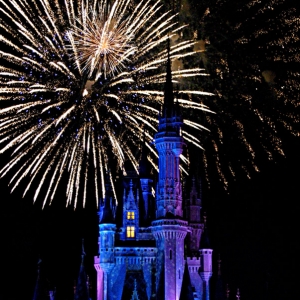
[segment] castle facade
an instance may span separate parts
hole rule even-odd
[[[163,109],[159,118],[158,131],[154,137],[159,159],[158,161],[159,173],[156,187],[155,198],[153,194],[153,181],[148,171],[146,154],[143,150],[139,175],[124,181],[124,189],[120,217],[116,219],[116,206],[108,184],[106,188],[106,196],[100,208],[99,215],[99,255],[95,257],[94,263],[97,274],[97,300],[123,300],[133,299],[148,300],[152,299],[163,300],[188,300],[192,299],[209,300],[209,282],[212,275],[212,250],[209,245],[203,220],[201,216],[201,200],[194,180],[189,197],[183,200],[182,185],[180,175],[180,156],[185,145],[181,132],[183,121],[174,99],[171,74],[170,59],[168,59]]]

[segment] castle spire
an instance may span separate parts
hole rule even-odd
[[[106,175],[105,190],[105,197],[104,202],[102,206],[100,206],[100,214],[99,218],[100,224],[105,223],[114,223],[114,208],[113,197],[112,188],[110,180],[110,174],[108,170]]]
[[[201,236],[200,245],[200,249],[211,249],[210,241],[207,228],[207,217],[205,213],[204,214],[203,218],[204,220],[204,228],[203,232]]]
[[[84,259],[86,254],[84,250],[84,239],[82,239],[82,244],[81,263],[77,281],[75,294],[74,296],[74,300],[89,300],[89,296],[87,282],[87,277],[84,264]]]
[[[176,111],[174,105],[174,99],[171,72],[170,51],[170,45],[168,40],[168,51],[166,82],[165,84],[163,110],[159,120],[159,124],[158,131],[155,135],[155,145],[158,152],[159,160],[158,164],[159,168],[159,176],[157,185],[156,202],[156,219],[152,223],[151,229],[155,239],[158,250],[157,255],[157,270],[158,278],[163,278],[164,285],[157,284],[157,292],[163,291],[164,296],[160,295],[159,299],[172,300],[179,300],[183,277],[184,267],[185,269],[184,260],[178,258],[184,256],[184,239],[188,230],[188,222],[183,220],[182,199],[182,190],[180,174],[180,156],[183,150],[184,145],[184,141],[181,135],[182,119]],[[162,286],[164,291],[160,290]]]
[[[139,300],[137,289],[137,283],[135,278],[134,283],[134,288],[131,300]]]
[[[206,216],[204,216],[204,231],[202,234],[200,242],[200,248],[201,266],[200,273],[199,273],[203,281],[203,285],[204,295],[203,299],[205,300],[209,300],[210,298],[210,286],[209,286],[211,275],[212,277],[212,253],[213,251],[210,246],[206,224]]]
[[[171,67],[170,50],[170,40],[168,37],[167,46],[167,56],[166,75],[166,80],[164,90],[164,97],[163,110],[162,117],[166,118],[170,118],[173,116],[174,104],[174,97],[172,79]]]
[[[148,151],[146,143],[146,139],[145,132],[143,134],[143,142],[142,146],[141,157],[139,165],[139,172],[140,178],[149,178],[150,172],[150,168],[147,156],[148,156]]]
[[[222,278],[221,273],[221,261],[220,254],[218,254],[218,261],[217,259],[218,267],[218,271],[216,283],[215,298],[215,300],[225,300],[226,298],[225,290],[224,290]]]
[[[34,292],[33,299],[34,300],[48,300],[49,298],[48,290],[47,290],[45,282],[41,275],[41,265],[42,261],[40,258],[38,261],[37,279]]]

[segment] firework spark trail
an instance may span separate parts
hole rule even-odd
[[[160,1],[141,1],[137,6],[131,0],[119,0],[110,5],[107,1],[81,0],[50,1],[46,0],[22,1],[15,0],[8,2],[0,1],[0,26],[1,30],[0,43],[0,119],[1,153],[5,152],[12,155],[0,172],[1,176],[13,173],[11,183],[13,190],[26,178],[30,179],[25,188],[25,194],[35,186],[34,201],[43,196],[43,207],[52,201],[59,188],[59,184],[67,175],[66,204],[77,206],[80,198],[85,206],[89,180],[94,181],[95,198],[105,197],[104,179],[108,171],[114,194],[113,175],[110,171],[109,152],[114,153],[117,169],[125,173],[124,164],[127,159],[138,171],[138,158],[134,154],[145,136],[147,146],[150,150],[148,157],[151,164],[157,169],[155,162],[157,155],[153,146],[152,139],[157,127],[157,116],[163,101],[163,88],[165,77],[165,65],[167,57],[166,41],[179,33],[185,26],[177,24],[176,16],[165,10]],[[206,128],[189,119],[189,110],[211,111],[199,101],[199,97],[211,95],[209,93],[187,89],[180,92],[178,102],[187,118],[184,122],[186,128],[183,133],[191,143],[201,147],[199,139],[193,133]],[[170,48],[172,62],[193,55],[194,41],[181,39]],[[201,68],[190,67],[174,71],[174,80],[202,75],[206,75]]]

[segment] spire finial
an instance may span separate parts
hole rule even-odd
[[[130,181],[130,185],[129,183],[130,187],[130,191],[132,191],[133,185],[132,178]]]

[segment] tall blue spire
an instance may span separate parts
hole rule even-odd
[[[162,115],[163,118],[169,118],[173,117],[174,105],[174,97],[172,79],[171,67],[170,50],[170,39],[168,38],[167,50],[167,54],[166,79],[164,90],[164,99]]]

